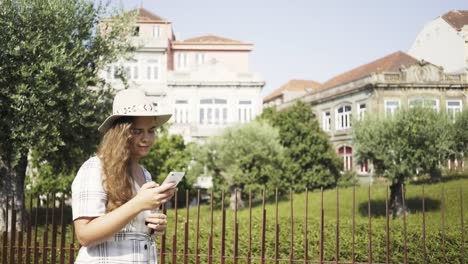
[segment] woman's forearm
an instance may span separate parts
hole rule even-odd
[[[140,213],[141,210],[134,198],[107,214],[94,218],[83,218],[75,220],[75,230],[78,240],[82,246],[90,246],[95,245],[106,240],[121,230],[133,219]]]

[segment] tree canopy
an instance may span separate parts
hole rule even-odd
[[[0,56],[0,138],[0,196],[13,192],[21,207],[28,156],[32,157],[40,167],[47,166],[48,174],[57,178],[72,173],[95,149],[100,136],[96,129],[110,109],[111,91],[98,74],[106,64],[116,60],[123,54],[132,50],[126,38],[130,28],[126,26],[131,16],[125,16],[98,3],[84,0],[54,0],[46,1],[32,0],[0,0],[0,45],[2,49]],[[106,29],[107,34],[102,34],[100,21],[107,16],[114,16],[112,27]]]
[[[295,105],[281,111],[277,111],[273,108],[266,108],[259,118],[266,121],[279,130],[279,139],[281,144],[285,149],[286,167],[284,173],[288,178],[288,187],[297,190],[301,190],[335,186],[337,182],[341,167],[341,162],[333,148],[326,133],[321,129],[317,120],[312,113],[311,107],[302,102],[295,103]]]
[[[274,194],[275,188],[277,187],[281,188],[287,180],[284,176],[282,168],[283,164],[283,148],[279,143],[278,131],[267,124],[262,122],[254,121],[243,126],[227,128],[220,136],[211,138],[205,143],[199,147],[192,150],[192,155],[194,159],[191,166],[192,168],[190,173],[196,175],[212,175],[214,192],[216,197],[220,197],[221,192],[224,191],[227,195],[237,189],[241,190],[245,193],[251,191],[255,200],[255,195],[260,195],[261,191],[266,189],[269,194]]]
[[[445,113],[441,113],[429,108],[417,106],[409,109],[402,109],[396,112],[394,116],[390,117],[369,114],[362,120],[354,124],[354,142],[358,161],[363,163],[366,159],[373,163],[376,174],[388,178],[392,184],[391,189],[391,205],[395,216],[406,210],[401,204],[401,188],[407,179],[418,174],[428,174],[434,177],[440,177],[440,169],[439,164],[444,164],[455,153],[454,128],[451,122]]]
[[[420,173],[429,173],[436,177],[439,174],[437,172],[440,162],[445,163],[449,157],[454,153],[454,130],[451,122],[444,113],[440,113],[424,107],[416,107],[409,109],[405,109],[398,111],[391,119],[376,115],[367,115],[365,119],[354,124],[354,141],[358,160],[362,162],[367,159],[373,162],[377,174],[387,177],[395,182],[402,182],[408,177]]]

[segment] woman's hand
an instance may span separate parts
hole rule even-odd
[[[137,194],[134,198],[140,206],[141,210],[151,210],[157,208],[162,204],[170,200],[174,194],[175,190],[175,183],[167,183],[160,186],[154,182],[149,182],[144,184],[143,184],[141,188]]]
[[[153,229],[155,234],[163,234],[165,231],[167,224],[166,215],[162,213],[151,213],[145,218],[145,222],[148,227],[149,228]]]

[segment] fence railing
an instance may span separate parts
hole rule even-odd
[[[220,208],[215,208],[215,201],[211,192],[208,205],[201,205],[200,190],[191,202],[189,192],[185,192],[185,207],[179,208],[178,193],[173,198],[174,209],[162,209],[168,216],[169,223],[167,232],[159,238],[159,263],[322,263],[415,263],[413,258],[409,258],[411,242],[408,241],[408,223],[406,213],[402,217],[402,226],[391,230],[388,187],[385,194],[385,231],[382,235],[381,226],[374,228],[373,204],[370,185],[367,190],[367,218],[363,226],[362,213],[357,232],[356,207],[356,189],[352,187],[351,219],[340,217],[343,212],[340,205],[340,189],[336,189],[336,210],[332,220],[325,221],[324,190],[320,191],[318,195],[320,199],[316,223],[311,217],[309,201],[310,192],[306,190],[301,212],[295,210],[294,194],[290,191],[289,198],[281,200],[276,190],[273,201],[268,202],[265,191],[261,194],[259,205],[252,201],[252,193],[246,194],[247,206],[241,210],[230,210],[225,206],[226,196],[222,194]],[[6,208],[6,231],[2,233],[1,264],[42,263],[73,263],[80,246],[76,240],[71,219],[71,211],[62,198],[50,195],[42,207],[38,197],[30,198],[21,230],[17,230],[17,212],[8,207],[15,202],[7,199]],[[465,228],[463,194],[463,186],[460,186],[458,196],[459,227],[451,226],[454,235],[447,236],[445,189],[441,189],[441,223],[437,235],[438,246],[428,245],[426,225],[426,200],[424,186],[422,186],[421,199],[421,225],[417,235],[419,245],[411,248],[419,248],[418,263],[431,263],[435,261],[449,263],[464,263],[468,258],[465,251]],[[367,249],[357,254],[357,238],[362,248],[362,240],[367,238]],[[427,247],[438,250],[442,257],[438,258],[431,257]],[[385,257],[376,260],[375,251],[381,254],[383,248]],[[402,187],[402,200],[405,208],[405,193]],[[394,234],[398,234],[398,241],[391,241]],[[378,231],[381,235],[376,239],[374,232]],[[343,233],[344,225],[351,229]],[[239,221],[239,214],[242,214],[242,226]],[[234,204],[238,205],[236,192]],[[325,244],[330,241],[334,241],[334,245]],[[396,252],[401,258],[395,260]]]

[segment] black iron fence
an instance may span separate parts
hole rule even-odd
[[[201,205],[200,192],[190,201],[189,192],[185,193],[185,206],[178,209],[177,193],[173,202],[175,208],[163,210],[171,220],[167,232],[159,238],[159,263],[319,263],[412,263],[409,259],[409,246],[406,214],[402,215],[403,229],[403,238],[397,248],[402,259],[392,260],[392,232],[389,211],[388,187],[386,192],[385,207],[385,262],[375,260],[373,233],[371,186],[367,189],[367,222],[365,230],[367,238],[366,258],[356,256],[356,190],[352,188],[351,219],[345,219],[350,226],[345,240],[342,235],[342,227],[340,215],[340,189],[336,189],[336,211],[331,224],[335,244],[332,248],[334,255],[330,260],[325,257],[325,242],[332,239],[324,233],[330,233],[330,222],[325,222],[323,189],[319,193],[320,201],[318,211],[319,231],[314,228],[314,232],[319,232],[318,239],[310,240],[311,229],[310,225],[309,192],[306,190],[304,211],[295,216],[298,212],[294,210],[294,195],[290,191],[288,212],[283,211],[279,212],[279,198],[276,190],[274,201],[268,202],[263,191],[259,205],[253,205],[251,192],[247,194],[248,204],[243,210],[244,218],[242,235],[239,231],[238,210],[230,211],[226,206],[224,193],[221,199],[220,208],[215,208],[212,192],[208,204],[204,206],[206,211],[202,216],[200,212]],[[64,199],[50,195],[42,207],[38,196],[29,199],[21,230],[17,230],[17,212],[7,207],[15,201],[7,201],[6,231],[2,233],[1,264],[42,263],[73,263],[79,247],[74,235],[70,208],[65,205]],[[447,237],[445,189],[441,189],[441,219],[436,249],[453,263],[464,263],[468,258],[465,251],[465,228],[463,196],[463,186],[459,187],[459,204],[451,206],[458,207],[460,221],[456,236]],[[434,261],[429,255],[426,237],[426,200],[423,185],[421,196],[422,225],[420,231],[419,263],[430,263]],[[351,252],[346,259],[339,253],[345,244]],[[289,251],[286,258],[284,252],[280,253],[280,243],[289,245]],[[280,215],[288,215],[288,223],[280,222]],[[280,228],[287,231],[287,238],[280,236]],[[255,206],[256,212],[260,211],[261,215],[254,218],[252,211]],[[302,231],[298,232],[294,225],[301,222]],[[402,188],[403,207],[405,205],[405,192]],[[311,249],[313,245],[319,251],[312,254]],[[234,218],[227,221],[227,212]],[[267,242],[267,235],[274,240]],[[267,229],[267,223],[275,227]],[[301,244],[295,238],[301,236]],[[267,209],[274,212],[268,216]],[[201,225],[200,216],[205,219]],[[225,236],[228,231],[230,235],[229,239]],[[240,250],[240,241],[242,241],[242,250]],[[217,219],[214,214],[221,214]],[[253,243],[257,249],[253,251]],[[377,241],[381,245],[382,241]]]

